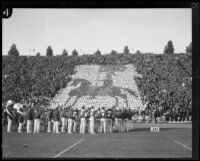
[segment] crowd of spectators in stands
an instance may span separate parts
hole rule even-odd
[[[49,57],[43,56],[33,56],[29,57],[23,56],[14,57],[10,56],[2,56],[3,61],[2,64],[2,105],[3,107],[8,99],[25,104],[28,109],[34,102],[34,108],[38,108],[43,112],[47,111],[48,103],[56,94],[59,90],[67,86],[67,83],[71,80],[68,76],[74,74],[74,68],[76,65],[85,64],[111,65],[122,64],[132,64],[136,67],[136,71],[144,77],[135,80],[140,91],[144,102],[148,102],[146,110],[141,112],[137,111],[132,111],[135,118],[140,116],[143,121],[148,114],[152,118],[159,117],[162,121],[162,116],[166,116],[166,121],[180,121],[186,118],[186,120],[191,120],[192,106],[192,59],[191,55],[186,53],[178,54],[167,54],[163,55],[151,54],[145,53],[147,54],[129,54],[125,56],[123,54],[107,55],[85,55],[73,57],[74,56],[53,56]]]

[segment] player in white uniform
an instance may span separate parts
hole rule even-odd
[[[63,133],[67,131],[65,131],[67,118],[66,115],[66,109],[62,109],[61,114],[60,113],[61,117],[60,115],[62,124],[61,131]]]
[[[68,134],[72,134],[72,130],[73,122],[72,117],[73,119],[73,112],[72,107],[70,107],[67,112],[68,124]]]
[[[101,134],[103,130],[105,134],[106,132],[106,123],[107,125],[106,120],[106,111],[104,107],[103,107],[101,111],[101,118],[100,122],[101,121],[100,128],[100,132]]]
[[[107,131],[110,133],[112,133],[112,118],[113,116],[111,108],[110,107],[107,111],[106,119],[107,125]]]
[[[41,117],[41,113],[40,113],[39,109],[36,109],[34,112],[34,133],[40,133],[40,126],[41,120],[40,122]]]
[[[11,132],[12,124],[14,118],[13,111],[13,106],[14,102],[11,100],[9,100],[6,105],[6,110],[8,122],[7,128],[7,132]]]
[[[58,108],[58,106],[56,106],[56,107],[53,111],[53,133],[55,133],[59,134],[60,132],[59,133],[59,128],[60,114]]]
[[[24,118],[23,118],[26,114],[27,113],[23,112],[23,105],[20,103],[16,103],[16,105],[15,103],[13,107],[17,110],[17,113],[19,117],[18,120],[19,118],[18,123],[19,121],[18,129],[18,133],[21,133],[22,132],[22,128],[24,120]]]
[[[73,131],[75,134],[77,126],[78,122],[78,113],[77,109],[74,109],[73,112],[73,118],[72,116],[73,124]]]
[[[83,106],[80,112],[81,123],[80,124],[80,132],[81,134],[85,134],[86,120],[86,111],[84,106]]]
[[[90,115],[89,122],[90,120],[89,130],[90,134],[95,134],[94,130],[95,120],[95,116],[94,118],[95,114],[94,106],[92,106],[90,110]]]

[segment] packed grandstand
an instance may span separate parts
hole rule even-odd
[[[68,56],[2,56],[2,106],[5,110],[7,101],[10,100],[23,104],[25,112],[30,108],[32,103],[34,103],[34,109],[38,109],[41,111],[45,125],[45,114],[49,109],[57,107],[60,111],[66,108],[79,109],[83,106],[89,109],[93,106],[97,110],[102,107],[114,110],[120,108],[124,114],[128,110],[131,117],[127,117],[136,122],[155,122],[155,114],[160,118],[158,122],[191,121],[192,111],[192,55],[187,53],[175,54],[155,54],[147,53],[143,54],[140,53],[136,54],[118,54],[96,55]],[[145,116],[149,116],[147,121]]]

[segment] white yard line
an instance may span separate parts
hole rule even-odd
[[[68,151],[75,146],[84,140],[85,139],[83,139],[79,140],[79,141],[75,143],[71,146],[65,149],[61,152],[55,156],[53,157],[56,158],[65,152]]]
[[[189,147],[175,140],[174,141],[174,142],[190,150],[191,150],[193,149]]]

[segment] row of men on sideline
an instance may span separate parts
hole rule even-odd
[[[61,121],[61,132],[66,132],[66,129],[69,134],[73,132],[77,132],[84,133],[86,132],[86,128],[89,127],[88,130],[92,135],[96,132],[100,133],[110,131],[108,132],[117,131],[129,131],[133,130],[133,123],[134,119],[143,119],[142,116],[143,115],[145,116],[145,120],[149,120],[153,117],[150,111],[146,110],[144,114],[141,114],[136,118],[137,112],[135,113],[131,110],[111,109],[105,110],[105,108],[99,109],[97,110],[93,107],[86,109],[83,106],[81,110],[77,109],[67,108],[62,109],[57,107],[55,110],[50,109],[45,113],[41,111],[41,108],[36,108],[33,102],[31,107],[26,109],[22,104],[18,103],[14,103],[13,101],[9,100],[6,105],[5,111],[7,116],[7,132],[11,132],[12,124],[16,116],[18,121],[18,132],[22,132],[22,128],[24,125],[25,120],[26,122],[26,127],[27,133],[32,133],[32,124],[34,127],[34,133],[40,133],[40,127],[42,120],[42,116],[45,115],[47,127],[47,132],[59,133],[59,127]],[[163,121],[169,120],[169,116],[173,120],[177,120],[178,116],[179,118],[184,121],[186,117],[186,114],[183,107],[180,110],[179,115],[172,111],[165,115],[163,115],[162,109],[158,108],[159,109],[154,111],[153,116],[155,123],[164,117]],[[15,111],[18,115],[13,115]],[[52,128],[52,123],[53,125],[53,131]]]
[[[81,109],[81,110],[69,108],[62,109],[60,112],[57,106],[54,110],[50,109],[45,113],[47,120],[48,127],[47,128],[47,132],[60,133],[59,128],[60,120],[62,125],[61,132],[66,132],[66,127],[68,133],[72,135],[72,132],[78,132],[79,127],[79,132],[83,134],[86,133],[86,126],[88,121],[88,132],[95,135],[95,131],[99,133],[113,132],[113,126],[115,130],[120,132],[125,131],[131,131],[133,128],[130,122],[131,118],[130,111],[123,112],[125,120],[122,123],[122,113],[121,109],[115,110],[115,114],[111,108],[107,110],[103,107],[102,109],[95,110],[94,106],[86,110],[84,106]],[[26,117],[26,121],[27,126],[26,127],[27,133],[32,133],[32,124],[34,127],[34,133],[39,133],[40,131],[41,118],[42,112],[38,109],[34,109],[34,105],[25,112],[22,104],[18,103],[14,103],[13,101],[9,100],[6,105],[7,120],[8,120],[7,128],[7,132],[11,132],[12,127],[12,123],[14,118],[13,112],[16,111],[18,118],[18,132],[20,133],[22,132],[22,128],[24,124],[25,118]],[[53,124],[53,131],[52,128],[52,122]],[[94,128],[97,127],[97,129]]]

